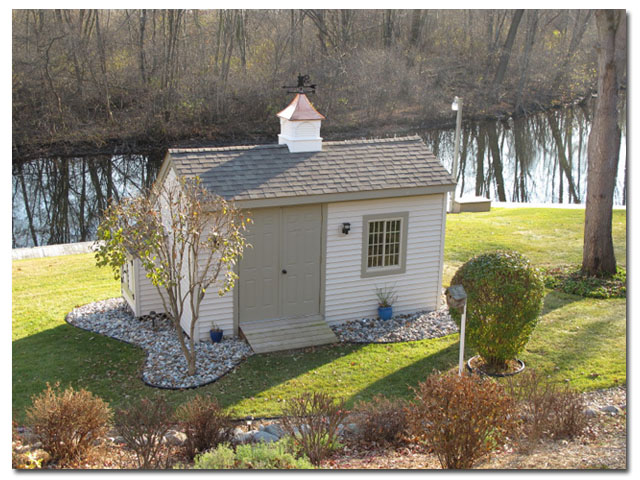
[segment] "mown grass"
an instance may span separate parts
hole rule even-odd
[[[145,354],[139,349],[111,339],[73,328],[64,322],[65,315],[76,306],[119,295],[119,285],[107,270],[96,268],[91,254],[13,262],[13,416],[22,422],[31,396],[45,388],[47,382],[86,388],[105,399],[114,407],[123,407],[133,399],[148,395],[156,390],[141,383],[140,372]],[[443,370],[453,367],[457,363],[458,335],[452,335],[439,339],[384,345],[356,345],[332,346],[253,356],[225,377],[211,385],[191,390],[166,392],[168,400],[176,405],[199,393],[213,395],[236,416],[272,416],[280,414],[284,400],[305,390],[321,390],[346,399],[349,407],[357,400],[367,400],[379,393],[395,396],[409,397],[409,386],[415,385],[435,369]],[[545,299],[545,309],[532,339],[522,357],[528,365],[583,390],[608,387],[626,382],[626,301],[622,299],[590,299],[549,291]],[[501,248],[516,249],[540,265],[579,263],[582,250],[581,231],[584,213],[576,210],[499,209],[489,213],[450,215],[447,220],[447,243],[445,249],[445,286],[459,265],[475,254]],[[619,263],[626,264],[625,212],[614,212],[614,242]]]
[[[525,255],[535,264],[541,266],[549,266],[581,264],[582,258],[584,223],[584,209],[556,209],[528,208],[516,209],[498,208],[488,212],[448,215],[445,248],[445,269],[444,282],[446,286],[459,266],[478,253],[506,249],[515,250]],[[619,265],[626,267],[626,210],[613,210],[612,232],[616,259]]]

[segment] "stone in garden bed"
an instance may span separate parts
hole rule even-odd
[[[391,343],[413,341],[441,337],[458,332],[458,328],[449,315],[448,307],[433,311],[424,311],[411,314],[398,315],[388,320],[382,320],[378,318],[366,318],[347,322],[343,324],[330,326],[334,332],[342,342],[361,343]]]
[[[146,351],[147,356],[143,369],[142,378],[144,382],[152,386],[171,389],[190,388],[213,382],[231,370],[253,352],[246,342],[237,338],[225,338],[219,343],[198,342],[194,345],[197,351],[196,374],[190,377],[186,376],[187,364],[179,344],[173,325],[166,321],[157,322],[155,330],[150,321],[141,321],[135,318],[123,298],[113,298],[107,300],[91,303],[72,310],[66,317],[68,323],[79,328],[97,333],[141,347]]]

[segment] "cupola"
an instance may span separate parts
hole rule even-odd
[[[308,87],[304,86],[304,81],[305,77],[300,76],[296,92],[298,92],[292,102],[283,110],[276,115],[280,118],[281,132],[278,136],[279,144],[286,144],[290,152],[294,153],[301,152],[313,152],[322,150],[322,139],[320,136],[321,121],[326,118],[314,108],[303,89]],[[311,86],[315,89],[315,85]]]

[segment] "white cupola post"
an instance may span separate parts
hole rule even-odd
[[[313,106],[304,93],[298,93],[289,106],[276,115],[280,118],[281,132],[278,136],[279,144],[286,144],[291,153],[306,152],[314,152],[322,150],[322,139],[320,136],[321,121],[326,118],[318,112]]]

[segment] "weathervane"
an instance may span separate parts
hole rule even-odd
[[[291,89],[293,90],[287,90],[287,93],[291,93],[306,94],[310,93],[315,94],[316,84],[307,84],[310,79],[309,75],[303,75],[299,73],[297,86],[284,86],[281,88]]]

